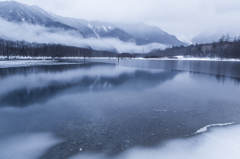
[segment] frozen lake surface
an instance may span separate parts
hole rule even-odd
[[[18,158],[23,159],[36,159],[40,158],[49,159],[57,158],[78,159],[106,158],[113,159],[123,158],[128,159],[165,159],[182,158],[186,159],[215,158],[220,159],[229,158],[234,159],[239,157],[240,137],[240,129],[239,125],[240,119],[240,85],[239,62],[202,61],[120,60],[119,64],[114,60],[92,61],[82,64],[61,62],[65,64],[24,67],[0,68],[0,155],[10,159]]]

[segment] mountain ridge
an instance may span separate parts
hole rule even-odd
[[[11,22],[26,23],[36,25],[40,25],[52,29],[56,28],[68,31],[68,30],[75,31],[84,38],[95,38],[99,39],[106,38],[113,38],[118,39],[124,42],[133,42],[139,45],[143,45],[153,43],[159,43],[169,45],[186,45],[186,44],[177,39],[174,35],[169,34],[157,27],[151,26],[142,23],[132,24],[116,23],[111,23],[99,21],[90,21],[82,19],[63,17],[47,11],[35,5],[31,5],[31,6],[14,1],[4,1],[0,3],[0,17],[6,20]]]

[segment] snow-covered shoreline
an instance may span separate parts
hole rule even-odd
[[[199,134],[205,132],[209,131],[208,130],[208,128],[215,127],[221,127],[235,124],[235,122],[231,122],[233,123],[228,123],[218,124],[214,124],[208,125],[196,131],[194,134]]]
[[[51,57],[37,57],[23,56],[12,56],[11,55],[10,60],[53,60],[53,58]],[[8,61],[6,56],[0,56],[0,61],[3,60],[4,61]]]
[[[175,56],[176,58],[176,60],[190,60],[205,61],[238,61],[239,63],[240,59],[226,58],[222,58],[216,57],[212,58],[208,57],[201,57],[203,58],[199,57],[195,57],[187,56],[189,57],[181,56]]]
[[[159,58],[144,58],[140,57],[132,58],[128,57],[118,58],[121,60],[123,59],[127,59],[144,60],[181,60],[198,61],[231,61],[240,62],[240,59],[232,59],[216,58],[212,58],[206,57],[202,58],[192,57],[176,56],[172,58],[167,57]],[[68,60],[69,58],[69,60],[74,59],[84,59],[83,57],[63,57],[58,59],[64,60],[64,59]],[[102,60],[100,59],[105,60],[109,60],[109,57],[90,57],[91,58],[90,59],[95,60],[99,60],[97,59]],[[110,57],[111,60],[114,60],[119,59],[116,57]],[[89,57],[86,57],[85,59],[88,60],[90,58]]]
[[[175,56],[171,57],[155,58],[146,58],[138,57],[134,58],[126,57],[121,57],[118,59],[128,59],[145,60],[185,60],[202,61],[233,61],[240,62],[240,59],[228,58],[222,58],[216,57],[212,58],[208,57],[201,57],[183,56]],[[26,56],[28,57],[16,56],[12,56],[9,61],[16,60],[50,60],[54,60],[52,57],[34,57]],[[85,60],[94,59],[92,60],[105,59],[103,60],[108,59],[109,61],[109,57],[84,57],[62,57],[58,58],[55,58],[55,60],[72,60],[71,59],[75,60],[79,59],[80,60],[87,59]],[[0,61],[8,61],[6,56],[0,56]],[[115,60],[119,58],[116,57],[110,57],[111,60]]]
[[[52,59],[51,57],[33,57],[35,58],[29,57],[16,57],[12,58],[9,60],[6,59],[6,57],[0,56],[0,68],[17,67],[37,66],[46,65],[53,65],[72,64],[79,64],[79,62],[84,60],[84,57],[65,57]],[[179,61],[183,60],[188,61],[223,61],[236,62],[240,62],[240,59],[230,59],[210,58],[207,57],[203,58],[187,57],[181,56],[176,56],[172,58],[165,57],[163,58],[135,58],[135,60],[172,60]],[[86,61],[97,60],[109,60],[109,57],[86,57],[85,59]],[[133,58],[120,58],[120,60],[133,60]],[[114,57],[110,57],[110,60],[118,60],[118,58]],[[68,60],[73,60],[70,64]]]
[[[82,64],[78,62],[60,62],[57,60],[10,60],[8,61],[0,61],[0,68],[4,68],[17,67],[21,67],[36,66],[53,65],[57,65],[74,64]]]
[[[201,57],[203,58],[197,57],[191,57],[177,56],[173,56],[175,57],[171,57],[155,58],[137,58],[135,59],[148,60],[170,60],[181,61],[185,60],[186,61],[225,61],[240,62],[240,59],[231,59],[221,58],[217,58]]]

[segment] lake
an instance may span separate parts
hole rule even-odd
[[[135,155],[146,151],[145,155],[149,154],[153,158],[167,158],[168,152],[175,152],[177,145],[193,145],[204,142],[207,134],[217,137],[222,131],[239,132],[240,112],[240,62],[205,61],[151,60],[129,60],[120,60],[119,64],[116,60],[94,60],[78,63],[69,60],[69,65],[64,60],[64,65],[51,65],[24,67],[0,68],[0,153],[3,158],[13,159],[18,158],[28,159],[42,158],[46,159],[63,158],[127,158],[131,159],[138,158],[149,158],[149,156]],[[161,149],[178,140],[184,140],[165,150]],[[205,126],[209,126],[209,132],[201,133]],[[233,138],[230,145],[238,144]],[[219,124],[214,128],[210,128],[212,124]],[[230,140],[225,140],[219,143],[224,143]],[[207,139],[206,141],[212,141],[212,139]]]

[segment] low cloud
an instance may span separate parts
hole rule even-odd
[[[115,49],[119,52],[130,52],[139,53],[146,52],[144,53],[149,52],[154,49],[164,49],[168,46],[162,44],[156,43],[152,43],[147,45],[141,46],[139,46],[133,43],[128,43],[115,39],[93,39],[95,38],[84,39],[79,33],[72,31],[66,31],[59,29],[55,29],[54,31],[51,29],[40,26],[34,25],[25,24],[25,23],[22,24],[10,22],[0,19],[1,26],[0,31],[0,38],[2,38],[8,40],[24,40],[28,42],[49,43],[59,43],[67,45],[75,46],[80,47],[85,47],[89,46],[96,50],[111,50]]]

